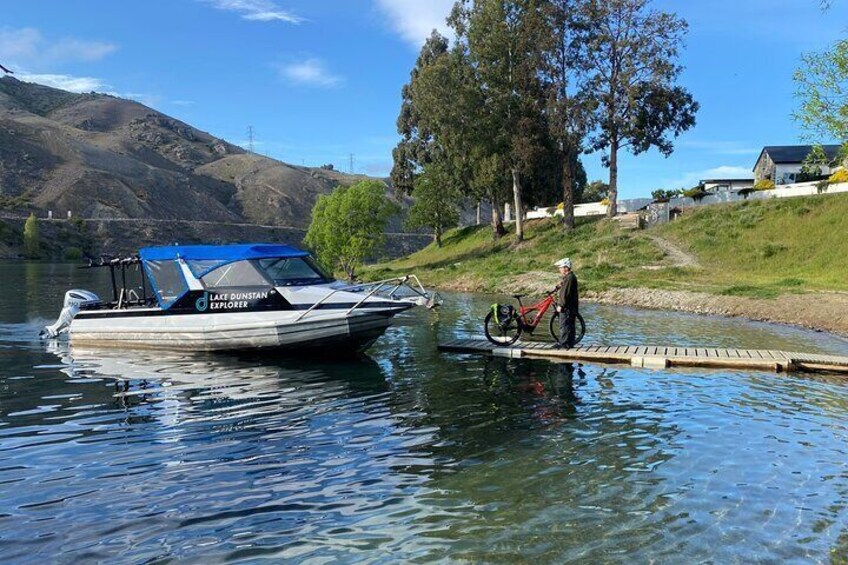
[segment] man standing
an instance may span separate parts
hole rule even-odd
[[[572,271],[572,264],[570,258],[564,258],[555,263],[562,277],[558,292],[557,311],[560,315],[559,319],[560,323],[560,347],[571,348],[575,346],[575,323],[579,308],[579,300],[578,279]]]

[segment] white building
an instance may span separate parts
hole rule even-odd
[[[711,193],[715,193],[736,191],[747,188],[752,188],[754,183],[753,178],[747,178],[743,179],[704,179],[699,182],[699,186],[706,192]]]
[[[798,182],[804,160],[814,148],[810,145],[799,145],[797,146],[770,146],[764,147],[753,169],[757,181],[767,179],[771,180],[777,185],[789,184]],[[822,176],[829,176],[838,166],[837,160],[841,146],[837,145],[822,145],[828,164],[820,166]]]

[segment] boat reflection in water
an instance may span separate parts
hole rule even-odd
[[[126,408],[149,405],[157,420],[169,427],[177,426],[184,422],[215,421],[234,418],[245,420],[260,418],[264,415],[276,418],[290,410],[297,411],[316,399],[323,401],[348,397],[380,395],[388,392],[388,384],[378,364],[365,355],[360,355],[354,363],[310,361],[306,363],[275,359],[268,356],[253,355],[185,353],[139,350],[124,351],[79,347],[54,340],[48,342],[48,350],[60,358],[63,366],[60,370],[74,381],[90,381],[94,379],[114,379],[114,399],[117,404]]]

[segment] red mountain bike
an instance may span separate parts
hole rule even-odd
[[[514,344],[524,333],[533,334],[547,311],[555,302],[556,289],[547,293],[545,298],[539,302],[530,306],[524,307],[521,300],[525,295],[518,294],[513,296],[518,302],[518,311],[510,304],[495,304],[487,315],[484,322],[485,335],[489,341],[496,345],[502,346]],[[549,332],[555,343],[560,341],[559,313],[554,312],[549,322]],[[583,339],[585,332],[585,323],[582,317],[578,312],[575,322],[575,345]],[[529,315],[536,312],[532,319]]]

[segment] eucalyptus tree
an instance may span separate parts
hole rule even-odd
[[[397,128],[403,137],[393,153],[394,163],[392,177],[396,186],[406,191],[415,186],[415,179],[428,165],[439,165],[440,179],[448,178],[464,197],[477,201],[485,200],[491,202],[493,235],[497,238],[505,234],[500,210],[505,200],[503,176],[492,168],[503,161],[496,156],[497,148],[486,132],[487,122],[482,118],[483,97],[481,88],[469,59],[466,44],[458,43],[449,49],[448,40],[434,32],[423,47],[408,84],[404,86],[402,106]]]
[[[654,147],[666,157],[673,152],[673,138],[695,125],[695,115],[700,107],[689,91],[676,84],[682,69],[677,60],[688,26],[685,20],[673,14],[651,9],[648,0],[579,0],[579,12],[575,26],[579,57],[585,66],[583,87],[595,100],[595,129],[589,140],[590,150],[604,150],[603,162],[609,169],[609,215],[614,216],[617,211],[619,151],[626,148],[636,156]]]
[[[393,167],[391,173],[392,183],[396,190],[407,194],[413,191],[416,172],[434,160],[437,149],[437,143],[431,131],[427,128],[413,97],[422,70],[446,55],[449,49],[449,41],[434,30],[431,35],[424,43],[410,76],[410,82],[403,86],[401,107],[397,122],[397,130],[402,138],[393,151]]]
[[[507,167],[511,180],[516,222],[516,241],[522,241],[524,233],[523,226],[524,200],[522,192],[522,178],[529,175],[536,161],[543,152],[547,132],[546,95],[544,50],[539,48],[548,39],[545,35],[547,28],[543,0],[459,0],[448,20],[457,35],[457,49],[464,52],[479,99],[479,107],[472,113],[477,133],[487,146],[489,172],[496,161]]]
[[[549,76],[548,118],[552,137],[560,155],[561,171],[560,179],[563,208],[563,225],[567,231],[574,228],[574,204],[580,200],[579,196],[586,182],[586,176],[578,157],[584,150],[585,138],[593,123],[595,103],[593,98],[580,82],[585,76],[582,69],[576,30],[579,6],[577,0],[550,0],[547,4],[548,23],[550,34],[546,36],[546,43],[542,45],[547,55],[547,72]]]

